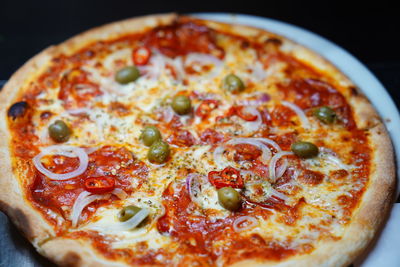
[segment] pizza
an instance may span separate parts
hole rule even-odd
[[[280,35],[247,26],[228,24],[167,13],[131,19],[93,29],[56,46],[52,46],[30,60],[13,75],[1,92],[1,139],[0,207],[40,253],[60,265],[89,266],[346,266],[362,253],[379,228],[389,209],[392,200],[395,179],[392,146],[383,122],[367,99],[351,81],[329,62],[314,52]]]

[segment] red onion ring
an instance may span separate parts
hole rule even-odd
[[[235,232],[241,232],[243,231],[252,229],[258,226],[259,224],[258,220],[256,218],[249,216],[242,216],[238,218],[233,222],[233,228]],[[246,222],[246,221],[251,223],[244,226],[240,227],[240,225]]]
[[[89,159],[87,154],[84,149],[78,147],[63,145],[56,145],[43,148],[41,152],[32,159],[33,163],[37,170],[49,178],[53,180],[65,180],[73,178],[78,176],[85,172],[88,166]],[[80,162],[79,167],[75,170],[71,172],[67,173],[59,174],[52,172],[45,168],[41,162],[41,159],[47,155],[61,155],[69,157],[78,157]]]

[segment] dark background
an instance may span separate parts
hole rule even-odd
[[[314,32],[330,40],[349,51],[370,68],[385,86],[398,104],[400,84],[400,45],[396,40],[399,30],[399,9],[388,1],[350,1],[345,2],[331,1],[301,1],[273,0],[253,1],[249,0],[233,1],[212,1],[192,0],[182,1],[122,0],[98,0],[64,1],[50,0],[34,1],[0,0],[0,80],[5,80],[28,59],[43,49],[50,45],[59,43],[72,36],[90,28],[110,22],[140,15],[170,12],[188,13],[193,12],[222,12],[243,13],[267,17],[291,23]]]
[[[276,19],[302,27],[318,34],[332,41],[350,52],[365,64],[378,78],[388,90],[399,107],[400,85],[400,43],[396,41],[399,34],[399,24],[400,13],[398,8],[388,1],[350,1],[345,2],[331,1],[305,1],[269,0],[253,1],[249,0],[233,1],[215,1],[192,0],[182,1],[122,0],[87,0],[75,1],[39,0],[35,1],[9,0],[0,0],[0,89],[2,80],[6,80],[25,62],[34,55],[50,45],[59,43],[81,32],[106,23],[140,15],[170,12],[186,13],[197,12],[224,12],[249,14]],[[4,215],[0,214],[0,221],[3,225],[0,243],[1,256],[7,258],[0,261],[0,266],[6,262],[14,262],[13,266],[51,266],[49,262],[38,255],[28,243],[20,237],[14,226],[8,223]]]

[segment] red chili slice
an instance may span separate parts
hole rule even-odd
[[[246,112],[246,110],[244,106],[239,106],[237,107],[236,108],[236,115],[243,119],[243,120],[250,121],[254,121],[256,120],[258,116],[257,115]]]
[[[220,172],[216,171],[212,171],[208,174],[208,178],[211,184],[213,184],[217,189],[225,187],[239,188],[243,188],[244,184],[239,170],[235,170],[237,169],[230,167],[226,168]]]
[[[107,193],[111,191],[115,188],[115,181],[113,178],[107,177],[101,176],[103,177],[95,177],[89,178],[85,180],[85,189],[89,192],[96,194],[100,194]]]
[[[148,62],[150,58],[151,54],[151,52],[149,48],[142,46],[144,47],[139,47],[134,50],[133,53],[133,60],[136,66],[137,65],[146,65]]]
[[[196,110],[195,115],[202,118],[203,119],[207,117],[211,111],[217,108],[219,104],[219,101],[215,100],[204,100],[198,107]]]

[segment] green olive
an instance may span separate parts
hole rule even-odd
[[[49,135],[54,141],[59,142],[67,142],[70,137],[72,133],[71,129],[68,127],[66,123],[61,120],[58,120],[56,121],[48,127]]]
[[[236,211],[240,209],[241,207],[241,198],[239,193],[234,189],[230,187],[225,187],[218,189],[218,196],[219,202],[221,206],[228,210],[232,211]]]
[[[336,118],[336,114],[334,110],[332,108],[325,106],[324,106],[314,110],[314,116],[315,116],[322,122],[328,124],[330,124],[334,122]]]
[[[309,158],[317,156],[319,152],[318,147],[312,143],[308,142],[296,142],[291,145],[291,149],[294,153],[296,155],[302,158]]]
[[[169,157],[170,151],[169,144],[161,140],[158,140],[151,145],[147,155],[148,159],[151,163],[161,164],[167,161],[168,157]]]
[[[224,89],[225,89],[232,93],[237,93],[242,92],[245,88],[243,81],[237,76],[233,74],[230,74],[226,76],[223,82],[223,85]]]
[[[138,69],[134,66],[130,66],[123,68],[118,71],[115,76],[115,80],[119,83],[122,84],[126,84],[132,82],[136,80],[140,77],[140,73]]]
[[[128,220],[138,213],[138,212],[142,209],[133,205],[131,205],[123,208],[118,214],[118,220],[122,222],[124,222]]]
[[[142,131],[141,136],[140,134],[140,139],[146,146],[150,146],[155,142],[161,139],[161,134],[157,127],[153,126],[146,126]]]
[[[176,95],[172,100],[172,101],[171,105],[173,109],[177,114],[182,115],[188,114],[191,110],[191,101],[189,97],[182,95]]]

